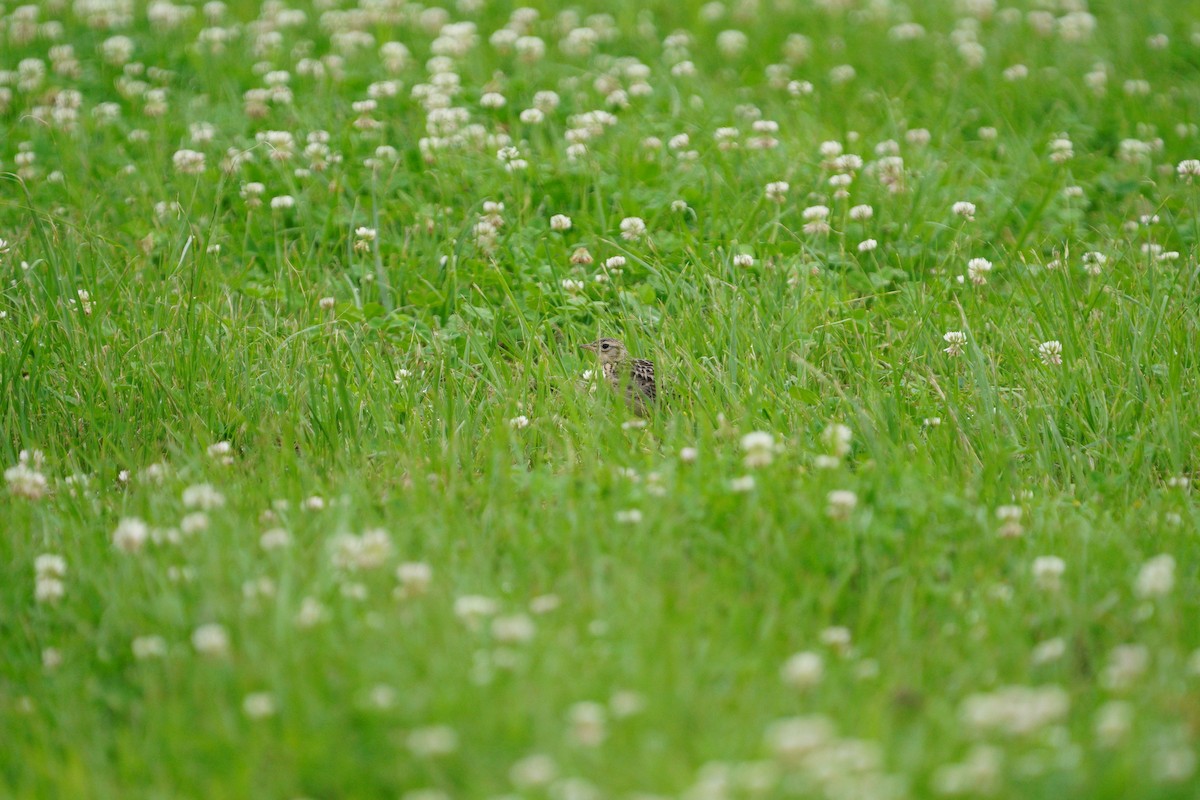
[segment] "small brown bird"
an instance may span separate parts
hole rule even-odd
[[[630,359],[623,343],[618,339],[606,337],[581,346],[585,349],[590,350],[597,354],[602,365],[604,377],[617,392],[623,391],[627,403],[634,412],[644,416],[649,403],[653,403],[657,395],[653,362],[643,359]]]

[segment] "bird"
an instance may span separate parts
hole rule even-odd
[[[646,416],[649,404],[654,402],[657,396],[654,365],[652,361],[630,357],[626,348],[622,341],[609,337],[603,337],[594,342],[582,345],[583,349],[595,352],[601,363],[604,377],[613,388],[619,392],[624,392],[625,401],[635,413],[641,416]]]

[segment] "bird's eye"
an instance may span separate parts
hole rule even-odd
[[[600,346],[602,350],[609,350],[612,346],[608,343],[604,343]]]

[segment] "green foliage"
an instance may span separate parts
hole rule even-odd
[[[1089,17],[1072,2],[807,2],[540,4],[540,15],[467,0],[445,10],[408,3],[170,5],[41,4],[0,11],[0,461],[8,471],[0,508],[0,791],[6,797],[443,797],[735,797],[1194,797],[1196,790],[1199,514],[1190,487],[1200,451],[1199,190],[1177,166],[1200,155],[1197,31],[1186,2],[1094,3]],[[663,399],[646,420],[634,420],[579,345],[610,335],[655,364]],[[778,720],[821,715],[837,730],[799,762],[780,752]],[[545,786],[531,784],[535,753],[552,757],[558,776]],[[199,629],[217,623],[229,640],[206,657]],[[494,32],[544,39],[541,59]],[[450,753],[427,753],[438,725],[453,729]],[[819,653],[823,675],[810,681],[796,652]],[[511,142],[528,168],[508,171],[498,153]],[[728,29],[746,33],[746,50],[727,54]]]

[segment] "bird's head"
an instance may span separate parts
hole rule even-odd
[[[582,345],[583,349],[590,350],[596,353],[603,364],[618,364],[623,361],[626,356],[626,349],[621,341],[614,338],[605,337],[593,342]]]

